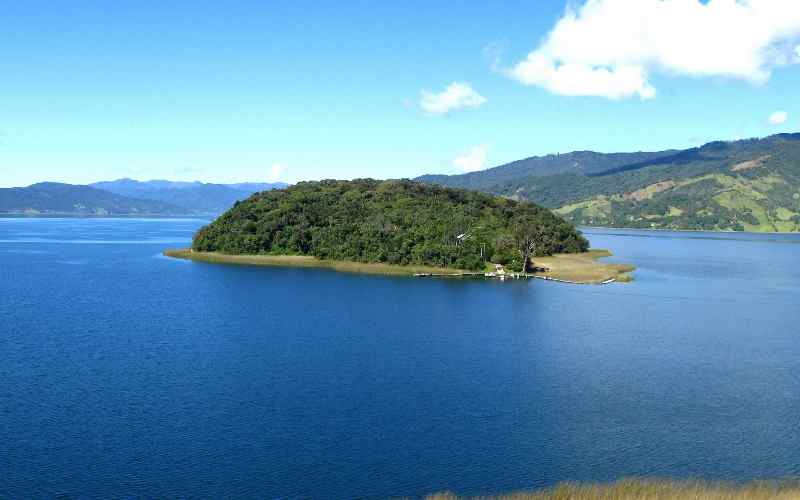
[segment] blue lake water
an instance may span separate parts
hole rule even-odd
[[[800,236],[661,233],[614,230],[586,231],[594,247],[614,249],[618,260],[637,264],[636,281],[628,285],[576,286],[539,281],[497,282],[372,277],[316,270],[233,267],[177,261],[158,256],[164,248],[186,246],[201,220],[0,219],[0,498],[115,498],[377,498],[420,495],[445,490],[466,494],[485,494],[551,485],[562,480],[604,481],[631,476],[748,480],[800,475]]]

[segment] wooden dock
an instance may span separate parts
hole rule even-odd
[[[413,275],[416,277],[485,277],[485,273],[479,272],[460,272],[458,273],[417,273]]]
[[[595,282],[578,282],[566,280],[555,278],[548,276],[534,275],[533,278],[567,284],[583,285],[590,284],[599,285],[603,285],[610,284],[616,282],[616,278],[612,278],[599,283]]]
[[[479,277],[497,279],[524,279],[537,277],[536,275],[527,273],[510,273],[502,274],[482,272],[460,272],[458,273],[417,273],[413,275],[416,277]]]

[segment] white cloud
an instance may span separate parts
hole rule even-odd
[[[787,112],[783,111],[779,111],[771,114],[768,120],[770,124],[774,125],[778,125],[783,124],[787,121],[789,116]]]
[[[506,71],[508,75],[526,85],[540,86],[555,94],[605,97],[614,99],[635,96],[645,99],[653,98],[657,91],[649,80],[652,72],[698,77],[725,77],[741,79],[756,83],[767,82],[774,68],[792,62],[792,50],[800,57],[800,46],[795,46],[800,37],[800,9],[796,0],[621,0],[588,0],[576,10],[569,8],[540,46],[523,60]]]
[[[800,57],[800,45],[799,45],[795,47],[795,52],[798,57]]]
[[[459,82],[453,82],[443,91],[439,93],[434,93],[424,90],[421,93],[420,107],[427,113],[434,115],[446,114],[452,111],[465,108],[476,108],[487,102],[487,99],[476,92],[469,83]]]
[[[464,172],[472,172],[481,170],[485,168],[487,163],[488,147],[487,145],[478,145],[459,155],[454,159],[453,164]]]
[[[285,174],[288,168],[287,165],[280,163],[273,163],[270,168],[270,174],[268,180],[270,182],[277,182],[283,180]]]

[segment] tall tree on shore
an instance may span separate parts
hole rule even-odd
[[[519,251],[522,262],[522,273],[528,273],[532,263],[531,260],[542,237],[542,231],[540,225],[530,217],[524,217],[517,220],[514,227],[514,240],[516,248]]]

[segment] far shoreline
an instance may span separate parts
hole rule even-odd
[[[161,214],[110,214],[104,215],[61,213],[27,214],[23,213],[0,213],[0,219],[141,219],[164,220],[174,219],[185,220],[196,220],[211,221],[215,216],[211,214],[177,214],[173,215]]]
[[[747,235],[800,235],[800,231],[789,231],[785,232],[775,231],[745,231],[723,230],[699,229],[681,229],[659,228],[639,228],[625,227],[603,226],[586,226],[576,225],[577,229],[581,231],[590,230],[617,230],[638,231],[661,232],[666,232],[687,233],[694,234],[699,233],[722,234],[728,235],[731,234],[736,235],[740,234]]]
[[[173,219],[202,220],[211,222],[220,214],[176,214],[172,215],[164,214],[120,214],[102,215],[67,213],[47,213],[33,214],[5,212],[0,212],[0,219],[152,219],[156,220]],[[662,228],[640,228],[628,227],[575,225],[580,230],[618,230],[660,232],[726,234],[761,235],[800,235],[800,231],[742,231],[711,229],[684,229]]]
[[[483,272],[467,271],[459,269],[417,265],[403,266],[379,263],[367,263],[333,260],[321,260],[311,256],[283,255],[233,255],[214,252],[196,252],[189,248],[164,250],[163,255],[172,258],[216,264],[274,267],[291,267],[329,269],[340,272],[403,277],[411,277],[419,275],[449,278],[482,277]],[[633,265],[600,262],[599,259],[612,256],[611,251],[594,249],[584,253],[574,254],[561,254],[533,259],[535,266],[545,266],[547,271],[527,274],[522,278],[535,278],[573,284],[606,284],[614,282],[628,282],[632,280],[632,273],[635,269]]]
[[[108,215],[78,214],[69,212],[57,213],[59,212],[31,214],[19,212],[0,212],[0,219],[188,219],[212,221],[222,214],[176,214],[172,215],[164,214],[112,214]],[[679,233],[741,234],[799,235],[800,231],[734,231],[730,229],[676,229],[661,227],[630,227],[608,226],[591,226],[575,225],[579,230],[608,229],[627,231],[645,231]]]

